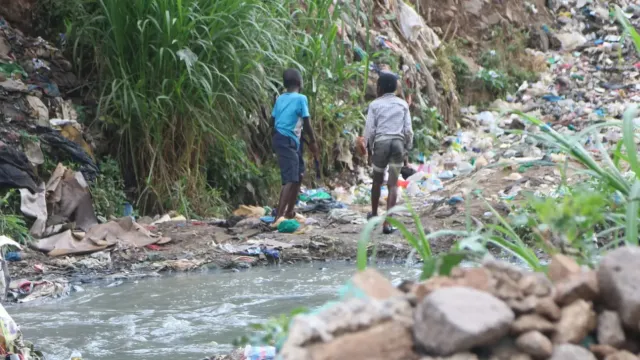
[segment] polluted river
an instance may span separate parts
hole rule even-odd
[[[262,267],[240,272],[206,272],[151,278],[128,282],[84,287],[84,291],[76,292],[65,298],[17,305],[6,308],[29,340],[34,339],[37,347],[44,352],[49,360],[68,360],[72,351],[79,351],[85,359],[153,359],[157,360],[190,359],[198,360],[211,355],[227,353],[233,349],[232,341],[249,331],[249,324],[262,322],[273,316],[285,314],[298,307],[314,308],[336,298],[337,291],[355,272],[355,263],[335,262],[275,267]],[[417,279],[420,269],[397,265],[383,265],[378,269],[397,283],[404,279]]]

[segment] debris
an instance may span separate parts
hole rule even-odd
[[[297,220],[293,219],[288,219],[283,221],[278,224],[277,228],[280,233],[293,233],[299,229],[300,228],[300,224]]]

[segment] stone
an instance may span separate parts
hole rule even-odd
[[[581,269],[579,265],[575,260],[565,255],[561,254],[555,254],[552,258],[548,270],[549,278],[555,283],[565,279],[572,275],[580,273]]]
[[[560,305],[567,305],[578,299],[582,299],[588,301],[595,301],[599,295],[600,290],[599,289],[597,275],[595,271],[587,271],[572,275],[567,278],[556,283],[556,293],[555,300]]]
[[[410,329],[407,329],[404,325],[394,321],[389,321],[377,325],[363,331],[344,334],[326,343],[318,343],[305,347],[306,356],[301,353],[288,355],[284,353],[284,348],[282,356],[284,360],[296,360],[300,359],[327,360],[339,359],[362,360],[369,360],[373,359],[382,360],[408,360],[420,358],[412,350],[413,342]]]
[[[597,360],[595,356],[589,351],[583,347],[571,344],[563,344],[555,346],[552,355],[548,360]]]
[[[553,342],[557,344],[572,343],[576,344],[581,342],[587,335],[591,331],[595,329],[596,325],[596,314],[592,309],[592,305],[584,300],[580,299],[561,309],[561,318],[556,327],[556,331],[553,338]]]
[[[478,356],[472,353],[466,352],[464,353],[459,353],[451,356],[445,357],[431,357],[429,356],[421,358],[420,360],[479,360]]]
[[[544,274],[540,273],[533,273],[523,277],[518,283],[520,290],[526,295],[534,295],[538,297],[544,297],[548,296],[553,293],[554,289],[554,285]]]
[[[555,302],[552,297],[546,297],[542,298],[539,298],[537,302],[535,311],[536,313],[554,321],[559,320],[561,316],[561,310],[559,306]]]
[[[435,276],[423,282],[418,283],[413,286],[411,290],[411,294],[419,301],[420,301],[430,294],[436,290],[441,288],[458,286],[459,284],[458,279],[454,279],[449,277],[439,276]]]
[[[624,343],[626,339],[620,318],[616,312],[612,311],[608,311],[604,310],[598,317],[597,337],[600,344],[610,345],[617,348],[621,347]]]
[[[518,317],[511,325],[511,332],[515,334],[521,334],[527,332],[534,331],[538,331],[544,333],[549,333],[555,331],[555,325],[551,322],[545,318],[537,314],[528,314]]]
[[[601,262],[597,271],[598,281],[600,285],[601,298],[607,308],[617,311],[624,325],[630,329],[638,331],[640,322],[640,281],[640,248],[633,246],[626,246],[609,252]]]
[[[368,296],[372,298],[382,300],[394,297],[398,297],[404,295],[401,291],[393,286],[391,282],[384,276],[377,271],[371,268],[369,268],[364,271],[358,272],[351,280],[352,284],[364,292]]]
[[[414,325],[413,330],[416,344],[431,354],[442,356],[465,351],[477,346],[489,345],[497,341],[507,334],[515,316],[512,310],[503,302],[490,294],[467,287],[453,287],[438,289],[422,300],[414,313]]]
[[[514,341],[509,337],[507,337],[502,339],[499,343],[491,348],[491,355],[488,360],[532,360],[532,357],[528,354],[524,353],[518,349]]]
[[[605,357],[605,360],[638,360],[639,358],[635,355],[627,351],[623,350],[624,351],[619,351],[615,353],[609,355]]]
[[[536,296],[530,295],[523,299],[512,299],[506,300],[506,302],[512,310],[519,314],[529,313],[535,310],[537,305],[538,299]]]
[[[519,336],[516,340],[516,344],[518,348],[524,352],[533,356],[537,358],[546,358],[552,355],[553,349],[553,345],[549,339],[539,331],[531,331],[523,334]]]
[[[599,359],[603,359],[607,356],[615,353],[619,351],[619,350],[609,345],[599,344],[592,344],[589,348],[592,353]]]

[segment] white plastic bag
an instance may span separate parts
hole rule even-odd
[[[398,16],[401,30],[406,39],[412,42],[415,42],[425,26],[422,19],[411,7],[407,5],[402,1],[398,1]]]

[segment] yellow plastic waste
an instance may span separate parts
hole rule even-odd
[[[79,145],[90,155],[93,160],[95,160],[93,152],[90,146],[86,142],[83,137],[80,131],[70,124],[67,124],[61,127],[61,135],[67,139],[74,142]]]
[[[243,216],[255,218],[256,217],[261,217],[265,216],[265,210],[263,207],[253,206],[242,205],[232,213],[236,216]]]

